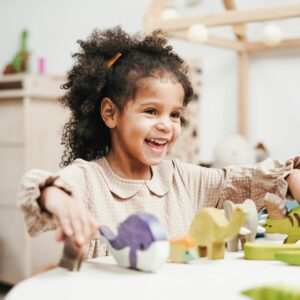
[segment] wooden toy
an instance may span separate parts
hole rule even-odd
[[[300,238],[300,206],[296,207],[290,211],[285,217],[286,210],[283,203],[281,199],[275,195],[269,194],[265,199],[265,204],[268,211],[268,217],[265,222],[264,226],[266,230],[266,233],[273,233],[286,234],[287,238],[284,241],[284,243],[296,243]]]
[[[223,259],[224,257],[225,243],[226,239],[236,236],[240,228],[243,224],[245,220],[246,212],[241,208],[236,208],[233,213],[231,218],[228,222],[223,212],[218,209],[214,208],[203,208],[198,211],[193,220],[190,229],[189,234],[194,240],[198,248],[198,252],[199,256],[205,256],[207,250],[207,257],[210,259]]]
[[[264,243],[257,243],[253,242],[255,243],[246,243],[244,246],[244,251],[245,257],[246,259],[255,260],[275,260],[275,254],[278,252],[286,252],[291,251],[300,250],[300,245],[290,244],[286,244]]]
[[[196,259],[197,257],[195,246],[195,242],[193,240],[190,236],[186,236],[170,240],[170,251],[169,260],[170,262],[181,263],[187,263],[192,260]]]
[[[169,244],[164,230],[157,218],[150,214],[144,213],[139,213],[130,216],[118,226],[118,234],[116,235],[106,226],[100,226],[100,232],[102,240],[108,245],[109,251],[113,256],[117,263],[122,267],[151,272],[156,270],[162,266],[166,261],[169,255]]]
[[[267,286],[262,286],[253,288],[248,290],[242,291],[241,294],[248,296],[252,299],[257,300],[273,300],[277,299],[290,300],[295,300],[300,299],[300,289],[295,287],[291,287],[283,285],[265,285]]]
[[[293,251],[283,252],[279,252],[275,253],[275,259],[286,263],[291,265],[300,266],[300,250],[298,251]]]
[[[240,207],[244,209],[247,213],[243,227],[249,230],[248,234],[243,235],[241,231],[237,234],[234,238],[227,241],[227,247],[228,251],[235,252],[239,251],[238,245],[239,247],[239,241],[241,241],[242,249],[245,242],[253,242],[256,236],[258,224],[258,214],[255,203],[251,199],[247,199],[241,204],[235,204],[229,200],[224,201],[224,209],[225,215],[229,220],[232,215],[235,208]]]
[[[29,54],[27,50],[26,44],[28,35],[28,32],[25,30],[23,30],[21,36],[21,44],[20,49],[9,64],[6,66],[3,72],[5,74],[10,74],[23,72],[27,71],[27,67]]]
[[[70,271],[79,271],[80,269],[83,258],[83,253],[76,245],[72,237],[66,237],[65,240],[64,244],[63,255],[59,264],[59,266],[69,270]]]
[[[265,237],[265,231],[266,231],[264,227],[263,227],[265,223],[268,216],[266,208],[263,208],[262,210],[258,212],[258,224],[256,238],[260,238]]]
[[[299,206],[298,202],[294,200],[285,200],[284,202],[285,204],[285,206],[289,212],[291,210],[294,208]]]

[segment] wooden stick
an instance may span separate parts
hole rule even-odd
[[[225,48],[234,50],[238,51],[242,51],[246,49],[245,48],[244,44],[238,41],[233,40],[219,37],[213,36],[210,35],[207,41],[203,43],[203,44],[215,46]],[[189,41],[187,34],[185,31],[178,31],[174,32],[169,32],[168,35],[169,37],[173,37]]]
[[[244,93],[245,86],[247,85],[248,76],[239,76],[238,79],[239,80],[238,85],[238,101],[239,105],[238,112],[238,130],[242,135],[247,136],[247,95],[247,88]],[[239,51],[238,56],[238,62],[240,73],[243,69],[243,61],[242,57],[246,54],[245,49],[247,40],[246,35],[246,23],[239,23],[233,25],[233,27],[236,37],[240,44],[243,51],[237,50]],[[233,0],[223,0],[224,7],[228,10],[237,10]]]
[[[248,107],[248,77],[249,61],[249,57],[248,52],[244,51],[238,53],[238,132],[242,135],[246,137],[247,137],[248,133],[248,113],[247,115]]]
[[[273,51],[280,50],[291,49],[300,48],[300,39],[286,39],[288,40],[283,40],[280,44],[271,47],[266,45],[263,43],[259,42],[253,43],[247,42],[245,46],[248,52],[253,53],[268,51]]]
[[[244,41],[246,40],[245,33],[246,27],[245,23],[241,23],[233,25],[234,31],[236,36],[238,40],[242,40]],[[236,10],[236,7],[233,1],[234,0],[223,0],[223,3],[226,9],[229,10]]]
[[[182,17],[180,18],[169,20],[158,20],[153,23],[154,28],[159,28],[166,31],[173,31],[186,29],[192,25],[196,23],[200,23],[208,27],[227,25],[232,25],[236,24],[243,23],[259,22],[269,20],[290,18],[299,17],[300,15],[300,4],[288,4],[290,5],[274,6],[270,7],[253,9],[249,10],[240,10],[221,12],[203,16]]]

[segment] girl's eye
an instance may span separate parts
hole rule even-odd
[[[156,114],[156,110],[154,109],[147,109],[146,108],[145,113],[149,114],[154,115]]]
[[[172,112],[170,116],[173,118],[177,118],[176,119],[181,117],[181,114],[177,112],[173,112],[173,114]]]

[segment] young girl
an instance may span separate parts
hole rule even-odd
[[[68,75],[68,82],[63,86],[67,91],[61,102],[71,110],[71,118],[65,126],[62,140],[66,148],[62,161],[64,168],[54,174],[39,170],[33,170],[25,175],[20,185],[18,201],[23,210],[30,235],[36,235],[46,230],[61,227],[58,240],[63,240],[64,236],[73,236],[80,247],[87,247],[87,258],[106,254],[105,245],[100,244],[98,229],[99,224],[104,224],[114,228],[130,214],[143,211],[156,215],[163,225],[169,238],[187,234],[192,220],[197,210],[206,206],[222,208],[224,200],[230,199],[236,202],[241,202],[248,198],[254,199],[259,210],[263,205],[263,199],[268,192],[274,194],[282,199],[286,197],[288,189],[296,199],[300,202],[300,192],[297,184],[300,180],[299,170],[294,170],[300,166],[299,159],[290,160],[284,165],[272,160],[268,160],[258,165],[242,167],[238,166],[221,169],[208,169],[174,160],[163,160],[166,154],[180,136],[182,113],[192,97],[192,89],[186,73],[186,68],[181,58],[174,53],[164,37],[158,31],[144,38],[137,35],[131,37],[118,27],[109,30],[96,31],[85,41],[79,41],[82,51],[73,55],[77,61]]]

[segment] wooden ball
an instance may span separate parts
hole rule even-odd
[[[205,26],[201,24],[194,24],[190,26],[187,32],[188,38],[191,42],[199,43],[203,43],[207,41],[208,37],[208,32]]]
[[[165,8],[162,12],[160,17],[162,20],[166,20],[175,19],[179,17],[179,13],[177,9],[172,7],[167,7],[169,8]]]
[[[270,47],[278,45],[282,40],[282,33],[281,29],[277,26],[273,25],[268,25],[264,27],[263,32],[262,38],[264,43],[268,46],[270,46]]]

